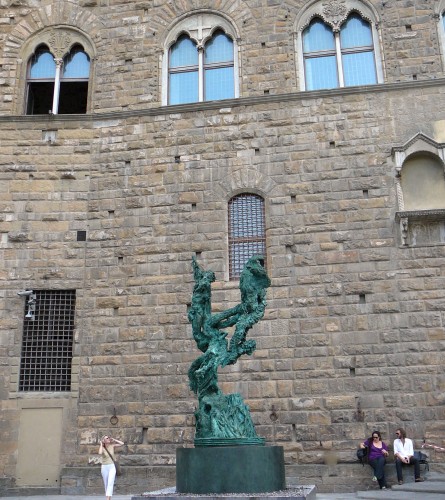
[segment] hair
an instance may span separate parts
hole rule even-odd
[[[373,441],[372,435],[373,437],[375,434],[378,435],[379,439],[379,441],[382,441],[381,433],[377,430],[375,430],[371,433],[371,437],[369,438],[369,442],[372,443]]]
[[[405,429],[401,428],[396,429],[399,431],[401,435],[400,437],[404,439],[406,438],[406,433]]]

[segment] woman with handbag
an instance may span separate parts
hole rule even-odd
[[[102,459],[101,473],[104,483],[106,500],[111,500],[113,492],[114,484],[116,473],[115,454],[114,449],[124,445],[123,442],[108,436],[102,436],[100,443],[99,452],[98,452]]]
[[[372,433],[371,437],[359,444],[360,449],[368,448],[368,462],[374,472],[373,480],[378,482],[380,489],[387,489],[388,487],[385,476],[384,468],[388,454],[388,447],[382,440],[381,433],[375,430]]]

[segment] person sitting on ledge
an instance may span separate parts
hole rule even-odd
[[[415,482],[422,482],[425,480],[420,477],[420,467],[419,460],[415,458],[412,440],[406,437],[406,431],[402,428],[397,428],[396,433],[397,438],[394,441],[394,456],[396,465],[397,477],[399,485],[403,484],[403,477],[402,466],[412,464],[414,465],[414,472]]]
[[[371,438],[369,438],[360,444],[360,448],[368,448],[368,461],[374,472],[373,480],[378,482],[380,489],[387,489],[388,487],[385,476],[384,468],[388,454],[388,447],[382,440],[380,432],[376,430],[372,432]]]

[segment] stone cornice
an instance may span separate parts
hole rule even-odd
[[[402,219],[415,220],[445,220],[445,209],[431,209],[429,210],[424,210],[402,211],[396,211],[395,217],[397,221],[401,221]]]
[[[420,89],[434,87],[445,87],[445,78],[428,80],[412,81],[360,86],[311,91],[305,91],[263,96],[243,97],[218,101],[207,101],[196,103],[152,107],[154,108],[117,111],[80,115],[0,115],[0,122],[23,122],[40,123],[46,127],[61,123],[77,121],[86,123],[107,120],[125,119],[135,117],[156,116],[213,110],[220,110],[248,106],[262,105],[270,103],[283,103],[293,101],[304,101],[328,97],[364,94],[387,93],[410,89]]]

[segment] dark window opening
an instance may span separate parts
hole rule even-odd
[[[62,81],[60,85],[59,110],[59,114],[86,114],[87,108],[88,82],[64,82]]]
[[[27,115],[48,114],[51,112],[53,104],[54,82],[30,82],[28,85]]]
[[[78,231],[77,232],[77,241],[86,241],[86,237],[87,235],[86,231],[80,230]]]

